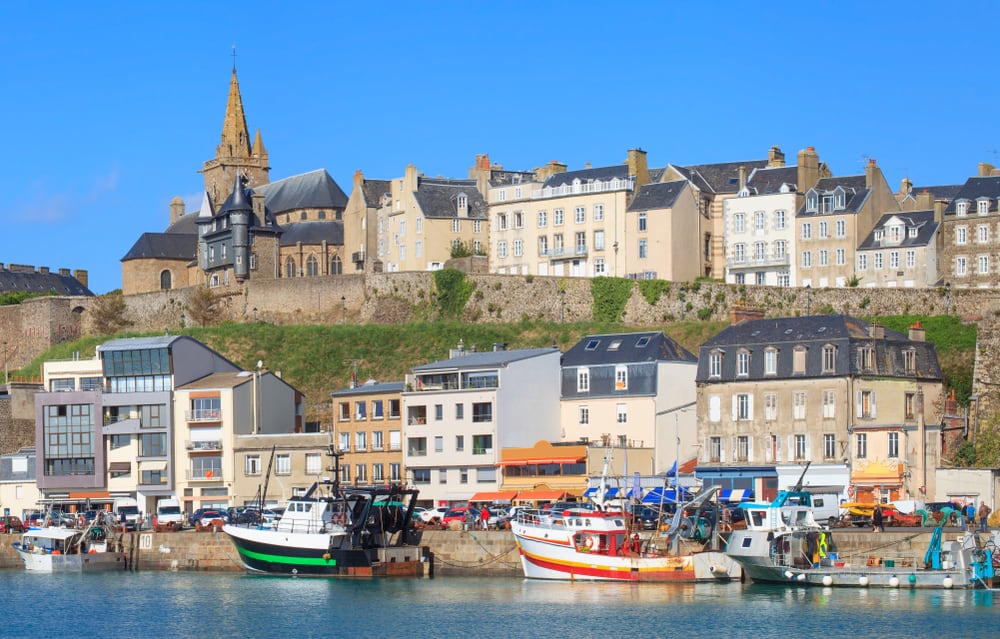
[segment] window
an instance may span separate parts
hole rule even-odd
[[[248,476],[257,476],[261,474],[261,460],[259,455],[246,455],[245,460],[244,473]]]
[[[819,254],[819,266],[827,266],[829,262],[828,261],[828,249],[823,249],[818,252]]]
[[[733,227],[734,233],[745,233],[745,213],[736,213],[733,217]]]
[[[398,419],[400,416],[400,409],[401,401],[398,399],[389,399],[389,419]]]
[[[748,461],[749,457],[749,437],[745,435],[742,435],[737,437],[736,461]]]
[[[362,451],[367,450],[367,433],[363,431],[359,431],[355,433],[355,451]]]
[[[721,420],[721,396],[717,395],[709,395],[709,421],[713,423],[719,423]]]
[[[372,478],[373,482],[379,483],[385,481],[384,472],[384,465],[380,463],[372,464]]]
[[[616,407],[617,423],[622,424],[627,423],[627,405],[623,403],[618,403]]]
[[[820,221],[818,225],[818,235],[819,239],[826,239],[829,237],[828,228],[828,222],[824,221]]]
[[[467,484],[469,480],[469,475],[468,468],[459,468],[459,474],[460,478],[459,479],[460,484]]]
[[[538,252],[539,256],[547,256],[548,252],[548,237],[543,235],[538,238]]]
[[[290,454],[277,454],[275,457],[275,473],[278,475],[287,475],[291,474],[291,458]]]
[[[833,434],[827,433],[823,435],[823,451],[824,459],[830,460],[836,458],[836,448],[835,435]]]
[[[499,241],[497,245],[497,253],[499,258],[507,258],[507,241]]]
[[[749,376],[750,355],[749,351],[741,350],[737,354],[737,376]]]
[[[537,212],[537,225],[539,228],[543,228],[547,226],[548,220],[547,211],[541,210]]]
[[[797,391],[793,393],[793,418],[799,420],[804,420],[806,417],[806,413],[807,393],[804,391]]]
[[[483,484],[496,484],[497,478],[496,467],[481,467],[477,469],[477,482]]]
[[[989,266],[989,256],[982,255],[977,257],[978,263],[978,274],[982,275],[985,274],[989,274],[990,271]]]
[[[434,441],[434,448],[435,452],[443,452],[444,448],[443,440],[443,436],[435,436]]]
[[[762,211],[758,211],[754,213],[754,225],[755,231],[759,234],[765,232],[765,213]]]
[[[842,238],[846,237],[846,220],[837,220],[835,223],[835,236],[838,238]]]
[[[516,257],[521,257],[523,254],[523,242],[520,238],[513,241],[513,255]]]
[[[836,369],[836,360],[837,348],[832,345],[825,345],[822,349],[822,373],[833,373]]]
[[[890,432],[888,435],[888,458],[899,458],[899,432]]]
[[[867,459],[867,434],[863,433],[856,434],[856,457],[859,459]]]
[[[809,251],[803,251],[802,256],[801,265],[804,267],[812,267],[811,252]]]
[[[989,242],[989,226],[985,224],[977,225],[977,241],[980,243],[984,243]]]
[[[905,258],[905,263],[906,267],[911,269],[915,267],[915,250],[910,249],[906,251]]]
[[[955,239],[956,244],[962,245],[966,244],[967,240],[967,228],[964,226],[957,226],[955,229],[956,236]]]
[[[620,391],[628,390],[628,367],[625,365],[616,365],[615,370],[615,390]]]
[[[801,239],[806,240],[811,240],[811,223],[806,222],[801,225]]]
[[[836,391],[832,390],[823,390],[822,411],[823,418],[830,419],[835,418],[836,395]]]
[[[585,406],[579,406],[579,424],[584,425],[589,425],[589,407]]]
[[[764,396],[765,403],[764,408],[764,417],[766,421],[777,421],[777,395],[773,393],[769,393]]]
[[[366,415],[367,409],[365,401],[355,401],[355,421],[361,421],[366,420]]]
[[[606,274],[606,265],[604,257],[598,257],[594,259],[594,272],[595,276],[600,276]]]
[[[967,257],[956,257],[955,269],[956,275],[963,276],[967,274]]]
[[[430,483],[430,469],[422,468],[413,469],[413,482],[418,485]]]
[[[784,259],[786,256],[786,240],[778,240],[774,242],[774,257],[777,259]]]
[[[874,349],[870,346],[860,347],[858,351],[858,368],[863,371],[868,371],[873,369],[874,365]]]
[[[384,435],[382,431],[374,431],[371,433],[372,445],[372,450],[379,451],[384,450]]]
[[[794,459],[798,461],[805,460],[807,459],[807,436],[804,434],[795,434],[793,437],[793,451]]]
[[[778,351],[773,348],[766,348],[764,355],[764,371],[765,375],[776,375],[777,371]]]
[[[492,453],[493,445],[492,435],[473,435],[473,455],[483,455]]]
[[[638,217],[638,231],[642,232],[647,230],[647,212],[639,212]]]
[[[774,226],[777,229],[783,229],[786,227],[787,219],[786,212],[782,210],[777,210],[779,211],[775,211],[774,216],[775,221]]]
[[[900,264],[899,259],[899,252],[894,250],[889,252],[889,269],[898,269]]]
[[[513,229],[522,229],[524,226],[524,215],[522,211],[515,211],[513,214]]]
[[[473,423],[478,423],[493,422],[492,411],[492,402],[477,402],[472,404]]]
[[[835,250],[835,263],[839,266],[846,265],[846,252],[844,248],[839,248]]]
[[[455,420],[464,420],[464,403],[455,403]]]
[[[793,373],[797,373],[800,374],[805,373],[806,367],[806,361],[807,349],[804,347],[796,347],[793,353]]]
[[[711,352],[709,359],[709,377],[721,377],[722,352]]]
[[[721,437],[711,437],[709,440],[709,462],[721,462],[722,445],[721,444]]]
[[[604,217],[604,204],[594,204],[594,211],[593,218],[595,222],[603,221]]]
[[[322,461],[320,453],[306,453],[305,458],[306,473],[309,475],[319,475],[322,471]]]
[[[910,420],[915,419],[915,393],[904,393],[904,415],[905,419]]]
[[[735,419],[738,421],[746,421],[752,419],[752,397],[748,394],[742,393],[734,396],[735,412]]]
[[[753,246],[754,246],[753,254],[753,258],[756,262],[760,262],[766,260],[766,243],[762,242],[755,242]]]
[[[456,452],[464,452],[464,435],[456,435],[455,442],[455,448]]]
[[[473,223],[473,232],[477,234],[481,232],[482,228],[482,221],[480,220],[474,220]]]
[[[576,207],[574,213],[574,220],[576,224],[582,224],[586,222],[586,216],[585,207]]]
[[[580,255],[582,254],[586,254],[586,232],[577,232],[575,235],[575,246],[576,254]]]
[[[409,456],[427,456],[427,444],[426,437],[411,437],[407,439],[408,443],[407,454]]]
[[[916,353],[914,349],[907,349],[903,351],[904,369],[906,374],[914,374],[916,367],[915,365]]]
[[[350,451],[350,432],[340,432],[339,435],[339,450],[344,451]]]
[[[641,259],[645,259],[647,256],[647,239],[640,239],[638,246],[638,257]]]
[[[340,466],[340,481],[346,483],[351,481],[350,464],[344,464]]]
[[[989,201],[986,199],[981,199],[977,201],[977,214],[982,216],[983,215],[987,215],[989,210]]]
[[[563,209],[555,209],[553,213],[553,224],[556,226],[563,226],[564,216]]]
[[[589,392],[589,369],[585,368],[577,369],[577,392]]]
[[[862,390],[858,391],[857,406],[857,418],[876,418],[875,392],[870,390]]]
[[[372,420],[380,420],[384,418],[384,414],[383,410],[384,404],[383,400],[372,400]]]
[[[397,482],[401,481],[401,464],[397,462],[393,463],[390,463],[390,475],[389,480],[392,481]]]
[[[733,255],[734,255],[734,262],[739,263],[745,262],[746,258],[746,252],[744,243],[735,243]]]
[[[858,255],[858,270],[863,271],[867,270],[868,261],[867,254],[862,253]]]

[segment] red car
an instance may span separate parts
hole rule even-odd
[[[447,528],[452,521],[461,523],[466,520],[466,513],[471,510],[473,515],[472,521],[473,525],[479,524],[479,517],[480,511],[474,507],[457,507],[446,512],[441,522]]]
[[[19,533],[24,531],[24,526],[19,517],[15,516],[0,516],[0,533]]]

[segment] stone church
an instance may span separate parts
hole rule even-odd
[[[214,157],[203,164],[204,192],[200,209],[188,212],[179,196],[170,203],[170,225],[162,232],[145,232],[122,259],[122,290],[125,295],[201,285],[220,287],[239,285],[248,279],[312,277],[343,274],[344,253],[343,215],[349,198],[324,168],[271,182],[268,155],[259,128],[251,142],[234,65],[220,141]]]

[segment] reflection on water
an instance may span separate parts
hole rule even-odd
[[[530,581],[517,579],[442,578],[431,580],[402,579],[357,581],[178,573],[74,575],[34,575],[12,570],[0,572],[4,609],[18,612],[5,622],[4,636],[49,636],[55,620],[78,628],[85,618],[99,620],[100,637],[170,636],[253,637],[382,637],[406,635],[449,637],[538,637],[570,635],[575,639],[588,638],[682,636],[686,639],[826,637],[937,639],[954,636],[996,637],[994,592],[839,589],[727,584],[684,585]]]

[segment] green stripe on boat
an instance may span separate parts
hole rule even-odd
[[[320,557],[316,558],[306,557],[289,557],[255,552],[241,548],[240,552],[246,556],[261,561],[292,565],[306,565],[329,566],[335,566],[337,561],[331,557],[329,560]]]

